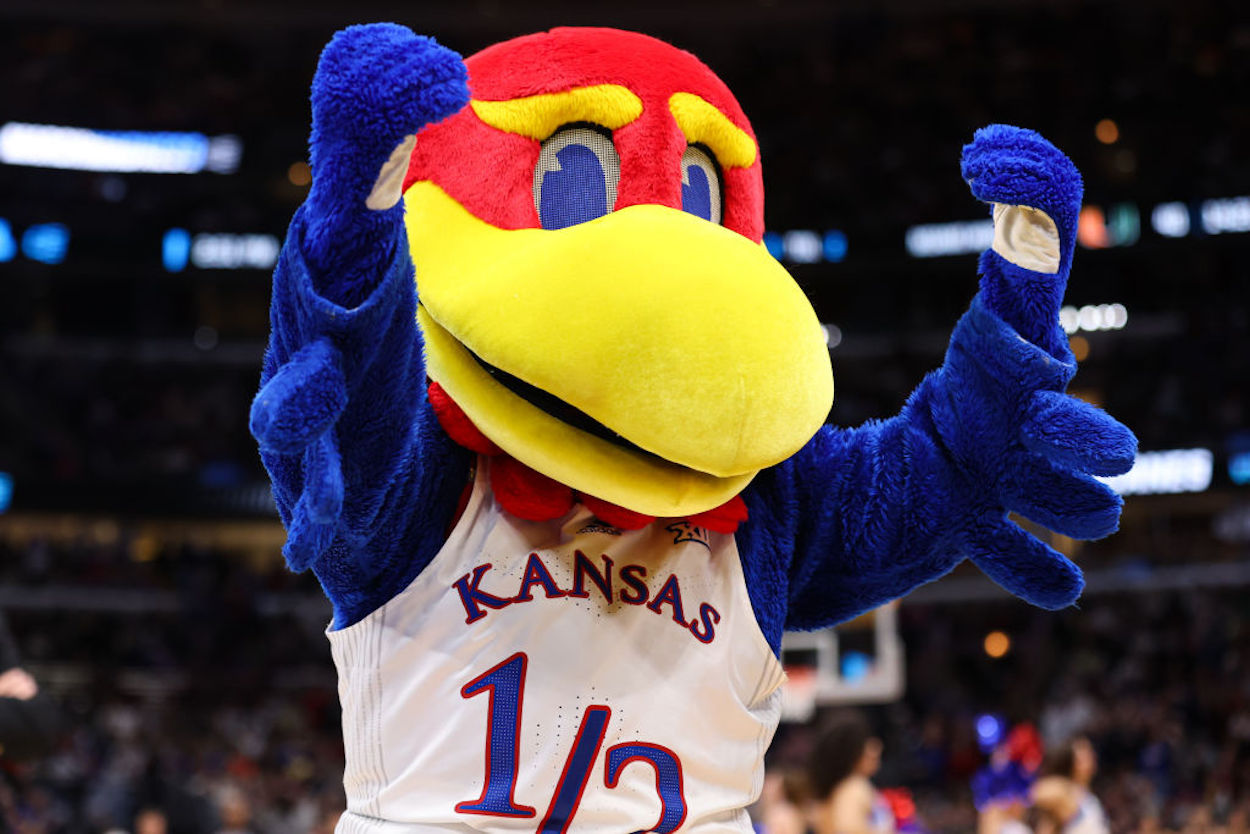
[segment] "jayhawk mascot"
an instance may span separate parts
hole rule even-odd
[[[1130,431],[1101,412],[1062,393],[1076,366],[1056,318],[1073,253],[1082,182],[1070,161],[1034,132],[999,125],[980,130],[962,156],[962,175],[995,217],[995,242],[980,260],[981,289],[956,327],[943,366],[924,380],[895,418],[847,430],[824,425],[834,395],[828,351],[809,301],[763,246],[761,159],[751,126],[728,88],[694,56],[644,35],[606,29],[559,29],[498,44],[466,60],[398,25],[378,24],[340,31],[325,49],[312,85],[311,192],[293,219],[274,277],[270,341],[251,420],[289,537],[283,552],[293,570],[313,569],[334,607],[328,636],[340,678],[348,804],[339,832],[526,831],[750,831],[746,807],[761,791],[763,755],[778,722],[782,631],[830,626],[897,597],[970,559],[1004,588],[1044,608],[1070,605],[1082,588],[1079,569],[1008,519],[1011,511],[1069,537],[1100,538],[1117,527],[1120,499],[1093,476],[1126,472],[1136,449]]]

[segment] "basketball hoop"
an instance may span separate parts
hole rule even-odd
[[[838,627],[811,632],[793,632],[783,635],[782,662],[788,676],[783,688],[781,717],[783,721],[804,722],[812,718],[817,707],[893,702],[903,695],[905,674],[902,642],[897,629],[896,603],[890,603]],[[846,644],[856,637],[860,648],[850,649]]]
[[[781,710],[781,720],[789,722],[804,723],[809,721],[814,717],[816,709],[816,692],[817,676],[814,668],[803,666],[791,666],[786,669],[786,679],[782,687]]]

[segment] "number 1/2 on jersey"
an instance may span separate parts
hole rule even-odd
[[[456,804],[457,813],[526,818],[536,817],[536,808],[516,802],[515,792],[518,775],[522,713],[528,657],[519,651],[462,686],[461,695],[467,699],[487,691],[489,700],[485,755],[484,787],[478,798]],[[540,834],[563,834],[568,830],[579,805],[606,734],[611,715],[609,706],[595,705],[587,707],[542,821],[536,830]],[[604,761],[604,787],[615,789],[625,768],[636,760],[652,765],[661,808],[658,822],[649,830],[663,834],[676,830],[687,816],[680,760],[670,749],[646,742],[628,742],[609,747]]]

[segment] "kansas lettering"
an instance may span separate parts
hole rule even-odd
[[[702,643],[712,643],[721,616],[715,607],[705,602],[699,603],[697,616],[687,619],[678,576],[670,574],[652,594],[653,585],[648,583],[646,566],[628,563],[617,570],[613,560],[605,554],[601,556],[602,569],[580,551],[575,551],[571,587],[561,588],[538,553],[530,553],[516,593],[506,596],[482,589],[482,583],[493,567],[491,563],[480,564],[453,583],[466,614],[466,625],[484,619],[490,611],[534,601],[537,593],[546,599],[598,597],[608,606],[617,602],[646,608],[660,616],[666,616]]]

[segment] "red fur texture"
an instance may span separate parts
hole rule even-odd
[[[615,527],[625,530],[635,530],[643,528],[656,519],[652,516],[644,515],[588,495],[581,495],[580,500],[597,518]]]
[[[466,59],[473,99],[497,101],[600,84],[617,84],[631,89],[644,103],[641,117],[613,133],[621,164],[616,209],[637,204],[657,204],[681,209],[681,157],[688,144],[669,111],[668,99],[676,92],[690,92],[709,102],[754,139],[749,122],[729,89],[709,68],[688,52],[642,34],[609,29],[557,29],[502,42]],[[541,227],[532,198],[533,171],[542,143],[488,127],[467,107],[441,123],[427,127],[418,137],[405,187],[423,180],[433,181],[479,218],[504,229]],[[763,187],[759,155],[750,167],[725,169],[723,225],[758,243],[763,235]]]
[[[437,382],[430,382],[428,388],[428,399],[442,428],[458,445],[480,454],[491,456],[502,454],[502,450],[481,432],[460,407]]]
[[[516,517],[532,521],[545,521],[560,517],[570,511],[574,507],[573,490],[505,455],[499,455],[491,459],[491,485],[493,493],[503,509]]]
[[[689,520],[694,524],[718,533],[731,534],[735,532],[740,523],[745,522],[748,518],[748,510],[744,500],[738,495],[720,506],[708,511],[692,516]]]

